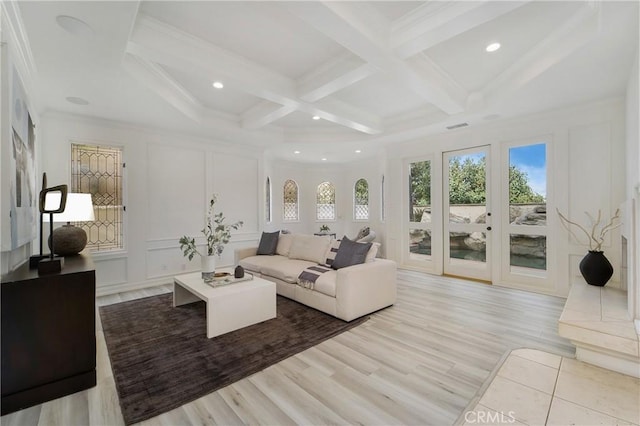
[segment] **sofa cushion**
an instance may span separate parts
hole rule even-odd
[[[276,254],[284,256],[289,256],[290,249],[294,238],[294,234],[281,234],[278,239],[276,250]]]
[[[262,268],[267,265],[273,262],[277,262],[277,258],[280,257],[284,259],[288,258],[281,256],[262,256],[256,255],[254,256],[249,256],[240,260],[238,264],[247,270],[262,273]]]
[[[257,255],[273,255],[276,253],[276,249],[278,244],[279,236],[279,231],[269,233],[263,231],[257,251]]]
[[[318,292],[326,295],[332,297],[336,297],[336,290],[337,270],[332,270],[322,274],[315,282],[313,289]]]
[[[364,263],[367,254],[372,244],[370,243],[359,243],[349,240],[345,235],[342,239],[334,260],[332,263],[331,267],[336,270],[342,268],[358,264]]]
[[[261,268],[261,273],[281,280],[293,284],[297,283],[297,279],[301,272],[307,267],[317,265],[317,263],[304,260],[295,259],[291,259],[281,256],[274,256],[269,259],[277,258],[276,262],[269,262]]]
[[[289,258],[310,261],[320,264],[326,262],[326,252],[331,240],[329,236],[314,236],[310,235],[294,234],[294,238],[289,253]]]

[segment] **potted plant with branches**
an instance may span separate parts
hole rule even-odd
[[[216,213],[214,208],[217,201],[217,194],[213,194],[209,204],[205,227],[200,231],[204,234],[206,241],[206,254],[200,252],[197,247],[195,238],[184,236],[179,239],[180,248],[183,252],[183,254],[190,262],[196,254],[202,256],[202,273],[211,273],[215,271],[216,260],[222,253],[226,244],[231,240],[231,230],[237,230],[243,225],[243,221],[239,221],[232,224],[225,224],[225,218],[222,212]]]
[[[613,223],[620,218],[620,212],[618,208],[609,221],[605,223],[601,223],[602,219],[602,212],[598,209],[597,219],[585,212],[589,219],[591,224],[591,231],[577,223],[570,220],[556,209],[563,225],[576,240],[580,242],[581,240],[572,230],[570,225],[573,225],[583,232],[587,238],[589,247],[589,251],[581,261],[579,265],[580,270],[587,283],[596,286],[604,286],[613,274],[613,267],[602,251],[602,247],[607,233],[621,226],[621,223],[615,224]]]

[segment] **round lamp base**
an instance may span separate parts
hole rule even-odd
[[[52,236],[54,245],[54,254],[62,256],[74,255],[77,254],[86,247],[87,239],[86,232],[81,228],[71,225],[64,225],[64,226],[54,229]],[[51,248],[51,244],[49,241],[49,248]]]

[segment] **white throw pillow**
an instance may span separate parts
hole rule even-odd
[[[289,256],[290,249],[294,238],[294,234],[283,234],[281,233],[279,237],[278,242],[276,249],[276,254],[284,256]]]
[[[365,259],[365,263],[370,262],[374,260],[377,254],[378,250],[381,245],[379,242],[372,242],[372,245],[369,250],[367,254]]]
[[[325,259],[324,263],[329,266],[331,266],[331,264],[335,258],[336,255],[340,245],[341,240],[332,239],[328,247],[327,248],[327,252],[325,256],[326,259]]]
[[[314,236],[310,235],[294,234],[294,236],[289,253],[289,258],[294,259],[306,260],[318,263],[324,263],[326,260],[326,252],[331,240],[329,236]]]

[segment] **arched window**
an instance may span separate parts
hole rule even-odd
[[[283,187],[283,221],[295,221],[299,220],[299,199],[298,186],[296,182],[292,180],[286,180]]]
[[[367,180],[362,178],[355,182],[354,193],[354,220],[369,220],[369,189]]]
[[[336,220],[335,192],[335,186],[329,182],[323,182],[317,186],[317,220]]]
[[[271,196],[272,191],[270,177],[267,176],[266,180],[265,189],[265,218],[267,223],[270,223],[272,220],[272,207]]]

